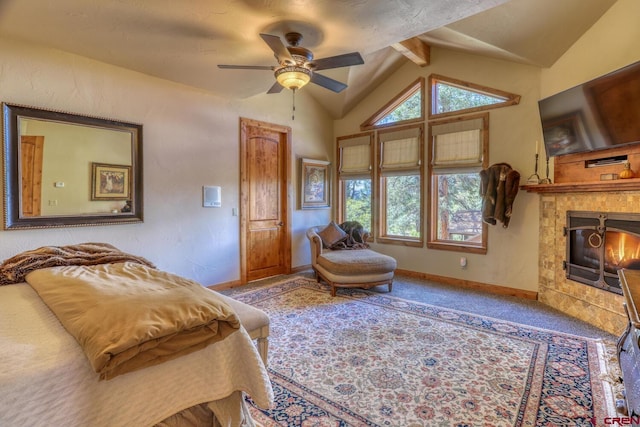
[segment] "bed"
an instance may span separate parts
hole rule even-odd
[[[143,366],[137,365],[125,372],[97,370],[95,360],[88,356],[84,344],[64,327],[57,315],[56,303],[45,303],[42,288],[29,282],[42,273],[76,271],[72,264],[41,267],[24,274],[24,280],[0,286],[0,357],[3,362],[0,368],[0,426],[155,426],[200,425],[253,426],[244,396],[248,394],[259,407],[267,408],[273,404],[273,393],[265,367],[248,333],[241,325],[214,342],[195,350]],[[132,262],[105,263],[127,270]],[[49,275],[40,278],[48,283]],[[13,281],[23,278],[20,273]],[[57,283],[53,288],[65,287]],[[202,287],[205,292],[216,293]],[[98,270],[106,264],[98,264]]]

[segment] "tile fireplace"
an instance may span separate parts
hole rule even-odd
[[[600,224],[599,214],[603,213],[607,215],[606,226],[611,219],[616,226],[619,219],[617,214],[636,216],[640,210],[640,191],[567,192],[560,191],[553,193],[540,193],[539,240],[539,283],[538,299],[545,304],[583,320],[615,335],[620,335],[625,329],[628,322],[623,305],[623,300],[617,280],[610,276],[615,268],[608,264],[608,271],[604,269],[604,253],[602,253],[603,263],[596,265],[594,259],[599,261],[602,254],[590,246],[588,238],[594,232],[585,232],[586,236],[574,237],[574,242],[580,242],[587,247],[582,251],[583,259],[573,258],[568,254],[567,244],[572,239],[570,228],[575,227],[590,227],[598,233]],[[595,219],[581,218],[567,222],[568,212],[582,212],[595,213]],[[599,246],[598,237],[591,237],[594,246]],[[587,284],[579,279],[589,280],[596,285]],[[613,256],[614,264],[621,258]],[[599,269],[603,265],[602,276]],[[588,277],[577,277],[581,274]]]
[[[623,298],[616,273],[620,267],[632,268],[639,256],[633,252],[635,243],[626,244],[636,240],[640,234],[639,214],[640,210],[640,143],[630,147],[622,147],[590,153],[572,154],[554,157],[554,178],[552,184],[526,185],[522,186],[527,192],[539,194],[540,210],[539,222],[538,281],[538,298],[541,302],[594,325],[615,335],[619,335],[625,330],[628,320],[623,304]],[[601,180],[602,175],[620,173],[622,165],[601,160],[625,156],[639,176],[631,179]],[[569,219],[569,212],[582,212],[586,215],[578,214]],[[568,247],[573,242],[575,252],[573,256]],[[603,166],[589,167],[595,161]],[[619,249],[621,244],[626,249],[622,255]]]

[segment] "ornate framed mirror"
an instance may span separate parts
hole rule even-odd
[[[3,104],[4,134],[4,226],[5,230],[116,224],[143,222],[142,125],[112,120],[9,104]]]

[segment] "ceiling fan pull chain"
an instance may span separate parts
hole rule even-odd
[[[292,106],[292,120],[295,120],[295,95],[296,91],[294,88],[292,91],[292,99],[293,97]]]

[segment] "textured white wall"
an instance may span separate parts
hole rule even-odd
[[[239,208],[239,118],[244,117],[292,127],[292,199],[295,209],[293,215],[293,267],[310,263],[309,251],[304,232],[309,224],[326,223],[330,218],[330,210],[302,211],[297,209],[298,157],[330,159],[333,141],[332,121],[322,108],[302,92],[296,96],[296,120],[291,121],[291,95],[286,91],[278,95],[261,94],[244,100],[222,99],[198,90],[81,57],[0,38],[0,99],[4,102],[116,119],[144,124],[144,220],[143,224],[16,231],[0,231],[0,261],[22,251],[45,245],[58,245],[94,241],[110,243],[126,251],[144,256],[162,268],[193,279],[207,285],[239,279],[239,217],[232,215],[232,208]],[[201,208],[202,185],[218,185],[222,187],[222,208]]]

